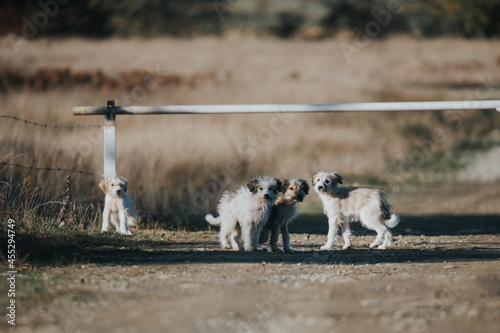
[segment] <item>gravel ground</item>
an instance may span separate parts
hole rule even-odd
[[[318,251],[327,236],[314,234],[291,234],[294,253],[252,253],[224,251],[218,247],[216,232],[198,233],[196,238],[187,241],[182,233],[166,237],[163,243],[153,244],[138,255],[127,252],[122,255],[92,254],[87,256],[84,262],[62,267],[32,267],[24,274],[18,275],[18,307],[16,332],[336,332],[497,332],[500,325],[500,226],[486,233],[448,235],[445,229],[442,235],[396,235],[393,249],[373,250],[367,247],[375,235],[367,233],[353,237],[353,250]],[[5,330],[7,323],[0,323],[0,329]]]

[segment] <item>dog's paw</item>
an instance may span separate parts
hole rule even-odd
[[[320,247],[320,250],[331,250],[332,248],[332,246],[330,246],[324,245]]]
[[[284,251],[288,253],[292,253],[296,251],[290,248],[285,248]]]
[[[379,244],[377,243],[371,243],[369,246],[369,248],[373,249],[374,248]],[[382,246],[381,244],[380,246]]]
[[[257,252],[267,252],[268,250],[267,248],[263,247],[258,247],[254,250]]]
[[[351,248],[351,244],[346,244],[344,245],[343,245],[342,249],[345,250],[350,249]]]
[[[385,245],[380,245],[376,248],[379,249],[385,249],[388,247]]]
[[[276,247],[277,248],[272,248],[271,251],[274,252],[279,252],[277,253],[284,252],[282,250]]]

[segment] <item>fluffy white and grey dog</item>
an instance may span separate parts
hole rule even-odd
[[[290,236],[288,230],[288,224],[292,222],[297,216],[296,207],[296,202],[302,202],[304,198],[309,192],[309,185],[305,180],[294,178],[281,179],[282,185],[281,194],[276,201],[272,208],[270,216],[261,234],[260,241],[261,244],[265,243],[271,234],[270,241],[271,248],[273,252],[279,252],[280,250],[277,245],[280,231],[282,233],[283,250],[287,252],[294,252],[290,247]]]
[[[262,229],[267,221],[271,212],[272,207],[277,198],[282,186],[281,182],[278,178],[258,177],[248,182],[247,187],[242,187],[233,192],[225,191],[221,198],[217,209],[219,215],[216,219],[211,214],[207,214],[205,218],[211,225],[220,225],[219,239],[222,248],[229,249],[251,251],[267,251],[267,249],[259,247],[259,239]],[[243,237],[243,246],[241,245],[240,238]]]
[[[103,222],[101,231],[104,232],[108,231],[110,221],[115,227],[117,232],[122,234],[131,235],[130,227],[135,225],[137,214],[130,197],[126,192],[128,184],[127,180],[122,177],[114,176],[103,179],[100,183],[99,186],[105,194],[105,204],[103,212]]]
[[[328,218],[329,228],[327,242],[321,249],[323,250],[332,248],[337,231],[338,226],[340,226],[344,240],[343,250],[351,247],[351,233],[349,225],[349,220],[359,220],[364,227],[377,232],[377,236],[374,242],[370,244],[370,249],[376,246],[380,249],[385,249],[392,245],[392,233],[390,228],[395,227],[399,222],[399,216],[390,212],[390,207],[381,189],[361,187],[341,187],[337,184],[342,184],[342,176],[337,172],[330,173],[324,172],[319,172],[314,175],[313,182],[314,189],[318,194],[323,204],[324,212]]]

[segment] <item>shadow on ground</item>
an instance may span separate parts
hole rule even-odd
[[[51,235],[42,236],[30,235],[18,235],[18,242],[21,252],[18,258],[26,257],[25,264],[47,266],[62,266],[78,264],[135,265],[189,263],[215,264],[220,263],[270,263],[309,264],[361,264],[415,262],[431,262],[479,260],[491,260],[500,259],[500,251],[494,239],[473,243],[457,239],[449,240],[445,243],[426,241],[427,236],[445,236],[490,235],[500,234],[500,216],[403,216],[400,223],[394,230],[394,236],[407,236],[410,241],[409,245],[399,245],[387,250],[378,250],[370,249],[365,245],[356,245],[355,249],[343,251],[339,248],[329,251],[318,251],[324,236],[319,237],[327,232],[326,217],[307,215],[298,219],[290,228],[291,233],[300,234],[309,234],[318,237],[318,242],[300,242],[296,245],[300,250],[293,253],[251,253],[220,250],[215,236],[196,238],[187,241],[179,240],[171,241],[157,237],[147,238],[131,237],[114,234],[95,234]],[[369,235],[374,236],[373,232],[364,228],[358,223],[353,223],[352,228],[355,236]]]
[[[401,220],[398,226],[393,229],[394,236],[401,235],[424,235],[429,236],[452,235],[489,234],[500,234],[500,215],[429,215],[427,216],[401,216]],[[326,215],[301,215],[290,227],[290,232],[294,233],[327,234],[328,228],[328,221]],[[351,229],[355,235],[372,235],[373,231],[368,230],[359,223],[351,223]]]

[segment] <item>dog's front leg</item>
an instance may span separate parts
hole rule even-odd
[[[129,227],[127,224],[127,214],[126,210],[120,210],[119,213],[120,232],[120,234],[130,235],[132,234],[130,231]]]
[[[283,223],[285,224],[281,225],[281,229],[283,244],[284,251],[289,252],[294,252],[290,247],[290,236],[288,230],[288,223]]]
[[[326,244],[319,249],[324,250],[328,250],[332,248],[334,244],[337,232],[337,226],[338,226],[337,222],[338,216],[333,216],[335,217],[329,217],[328,221],[329,227]]]
[[[110,216],[110,212],[108,208],[106,206],[103,211],[103,220],[101,232],[107,232],[109,229]]]

